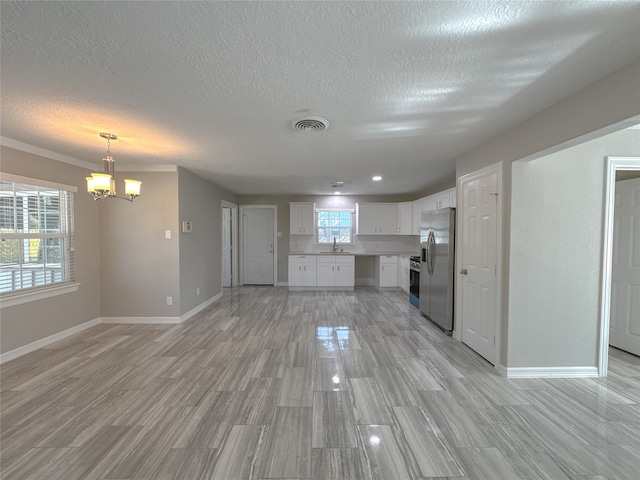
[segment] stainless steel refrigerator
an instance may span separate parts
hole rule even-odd
[[[455,208],[445,208],[422,213],[420,236],[421,244],[419,302],[419,307],[422,314],[444,330],[447,335],[451,335],[453,327],[454,287],[455,258],[454,254],[455,234]]]

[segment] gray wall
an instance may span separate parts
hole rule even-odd
[[[100,234],[102,241],[100,254],[101,262],[100,267],[102,306],[101,317],[180,317],[179,248],[178,223],[178,172],[127,172],[128,176],[142,181],[141,194],[133,203],[116,199],[100,200]],[[172,239],[165,239],[165,230],[172,230]],[[169,296],[173,297],[173,305],[168,306],[165,299]],[[124,178],[116,170],[117,178]]]
[[[227,191],[183,168],[178,168],[179,220],[192,221],[193,229],[192,233],[179,233],[179,253],[180,315],[184,314],[218,294],[222,291],[222,199],[231,203],[237,203],[236,195]],[[197,295],[197,288],[200,288],[200,296]]]
[[[503,230],[501,259],[502,263],[502,298],[501,365],[508,366],[510,343],[514,340],[509,334],[510,321],[509,312],[509,280],[511,221],[511,174],[512,162],[537,154],[551,153],[566,143],[577,144],[581,138],[610,127],[640,114],[640,96],[637,89],[640,84],[640,61],[639,59],[544,110],[518,125],[488,140],[460,156],[456,161],[456,174],[458,178],[466,174],[497,162],[503,162],[503,183],[502,187],[503,215]],[[539,331],[539,339],[533,339],[534,344],[543,346],[551,333]],[[529,366],[539,366],[535,363]]]
[[[640,131],[627,129],[532,161],[522,161],[513,163],[512,192],[512,229],[510,253],[509,344],[508,367],[597,366],[597,348],[599,335],[601,260],[603,254],[602,229],[604,206],[605,156],[640,156]]]
[[[2,308],[0,315],[0,353],[4,353],[100,317],[100,271],[99,267],[100,251],[99,223],[98,207],[86,192],[85,178],[90,172],[85,169],[70,165],[32,154],[1,146],[0,153],[2,161],[0,167],[2,172],[69,185],[78,186],[78,192],[75,196],[76,270],[76,281],[81,284],[78,291],[7,308]]]

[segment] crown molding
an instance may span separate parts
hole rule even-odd
[[[6,137],[0,136],[0,145],[47,158],[90,170],[94,170],[99,167],[95,164],[65,155],[8,138]]]
[[[0,145],[47,158],[64,163],[72,165],[92,171],[97,171],[101,169],[102,165],[89,162],[65,155],[49,150],[38,147],[2,136],[0,136]],[[124,165],[117,163],[117,171],[144,172],[177,172],[177,165]]]

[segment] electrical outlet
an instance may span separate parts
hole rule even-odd
[[[201,295],[200,294],[200,288],[197,288],[196,291],[197,296]]]
[[[171,230],[165,230],[165,239],[171,239],[172,235],[172,234]]]
[[[168,306],[172,305],[172,298],[173,297],[169,296],[167,298],[166,296],[166,301]]]

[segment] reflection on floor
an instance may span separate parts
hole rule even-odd
[[[406,294],[362,288],[352,292],[289,292],[286,288],[248,287],[227,290],[222,299],[183,325],[101,325],[1,366],[2,457],[0,477],[4,479],[284,479],[424,479],[429,478],[508,479],[637,479],[640,468],[640,358],[611,349],[609,378],[597,379],[508,380],[464,345],[440,333],[410,305]]]

